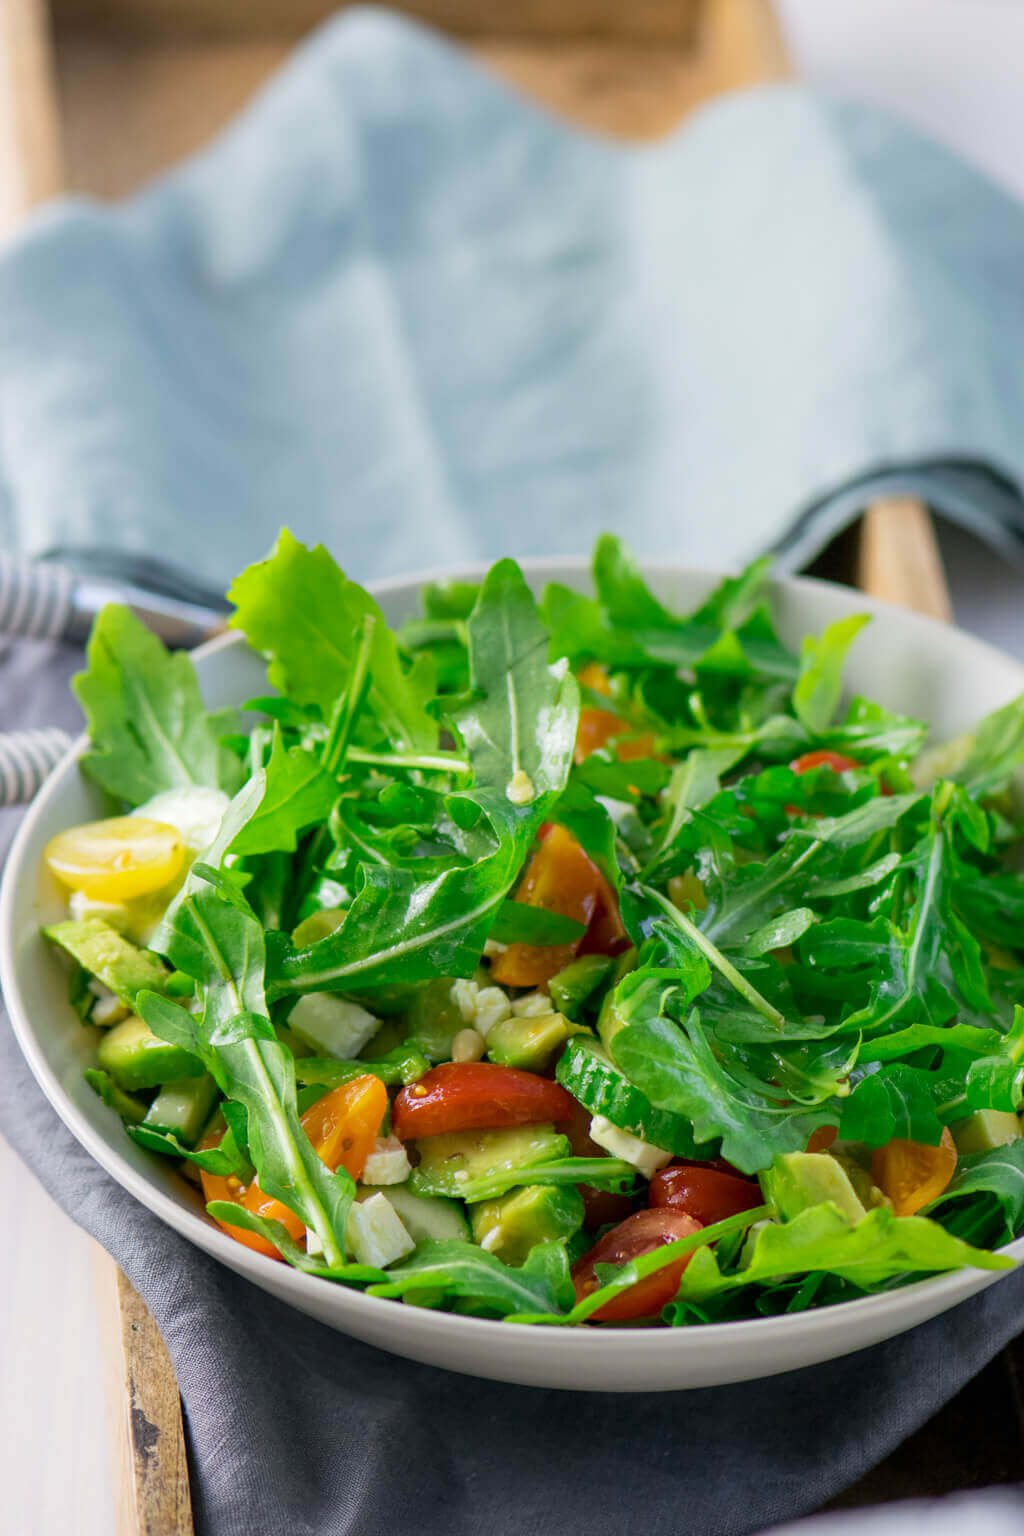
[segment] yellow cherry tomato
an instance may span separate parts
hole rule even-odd
[[[168,885],[181,872],[185,858],[185,849],[178,831],[167,824],[138,817],[125,816],[80,825],[58,834],[47,846],[44,857],[53,874],[66,888],[100,900],[121,902],[153,893]]]

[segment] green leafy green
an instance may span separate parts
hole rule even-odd
[[[371,1286],[368,1295],[409,1300],[418,1294],[440,1292],[445,1297],[471,1302],[486,1315],[503,1316],[521,1312],[566,1313],[573,1303],[574,1293],[563,1243],[544,1243],[534,1246],[522,1267],[512,1268],[485,1251],[465,1242],[428,1240],[420,1243],[407,1261],[390,1269],[383,1281]]]
[[[95,622],[87,650],[87,670],[77,675],[72,686],[86,716],[91,745],[80,761],[84,772],[110,794],[137,806],[163,791],[194,785],[235,789],[241,776],[239,763],[219,746],[217,733],[204,708],[193,663],[185,652],[170,653],[128,608],[113,604],[105,606]]]
[[[830,624],[820,638],[806,637],[801,648],[800,674],[793,691],[793,705],[797,717],[812,734],[821,735],[829,728],[840,701],[842,686],[842,672],[849,649],[858,634],[869,621],[868,615],[851,615]]]

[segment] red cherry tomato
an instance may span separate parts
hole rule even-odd
[[[502,986],[533,987],[544,984],[570,961],[587,944],[586,952],[615,952],[626,944],[625,935],[619,917],[615,895],[599,870],[572,835],[562,826],[549,825],[542,831],[540,844],[530,861],[514,897],[517,902],[554,912],[580,922],[589,932],[571,943],[545,946],[513,943],[491,964],[491,976]]]
[[[670,1208],[684,1211],[706,1226],[760,1205],[763,1199],[758,1185],[748,1179],[712,1168],[690,1164],[665,1167],[655,1175],[649,1186],[649,1204],[651,1208]]]
[[[608,1233],[573,1266],[572,1274],[578,1302],[593,1293],[602,1283],[595,1274],[596,1265],[620,1265],[700,1230],[703,1224],[686,1212],[665,1208],[637,1211]],[[619,1322],[657,1316],[676,1294],[682,1274],[691,1256],[687,1255],[626,1289],[591,1315],[590,1321]]]
[[[808,772],[820,767],[830,767],[834,772],[839,773],[859,767],[858,761],[830,750],[815,750],[803,754],[790,762],[789,766],[797,774]]]
[[[574,1099],[558,1084],[521,1069],[481,1062],[447,1063],[433,1068],[417,1082],[402,1089],[392,1104],[392,1130],[401,1139],[420,1138],[469,1129],[488,1129],[572,1119]]]

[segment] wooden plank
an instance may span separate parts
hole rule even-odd
[[[141,1298],[102,1248],[95,1247],[99,1323],[108,1373],[107,1396],[115,1482],[116,1536],[194,1536],[188,1465],[183,1435],[180,1401],[174,1372],[161,1335]]]
[[[943,621],[952,620],[952,607],[933,524],[927,509],[918,501],[908,498],[877,501],[868,509],[862,521],[857,559],[857,585],[872,595]]]
[[[555,38],[603,38],[637,42],[690,43],[701,0],[514,0],[398,0],[395,8],[450,33],[463,36]],[[207,0],[53,0],[57,20],[93,28],[100,27],[185,40],[216,37],[249,40],[262,37],[293,38],[340,9],[332,0]]]
[[[10,233],[33,205],[55,193],[62,186],[60,138],[53,94],[50,30],[44,0],[4,0],[0,5],[0,238]]]

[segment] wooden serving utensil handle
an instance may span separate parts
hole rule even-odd
[[[928,510],[920,501],[909,498],[893,498],[875,502],[865,512],[860,528],[855,585],[871,595],[943,621],[952,620],[952,606],[933,523]]]

